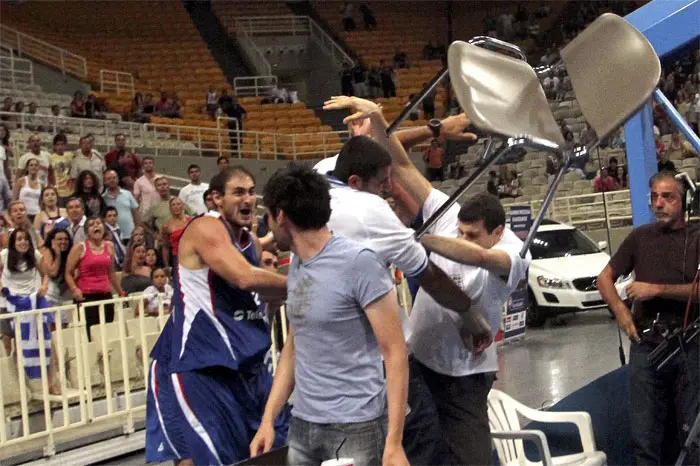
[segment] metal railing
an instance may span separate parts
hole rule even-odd
[[[310,33],[310,18],[306,16],[286,15],[281,16],[268,16],[246,17],[239,17],[235,18],[235,29],[237,34],[240,31],[244,32],[251,37],[260,36],[273,36],[277,35],[292,36],[308,36]]]
[[[29,35],[23,33],[12,28],[0,24],[0,43],[16,51],[19,56],[28,56],[42,62],[60,69],[63,74],[71,74],[83,78],[87,78],[88,74],[87,67],[87,62],[85,57],[75,54]]]
[[[334,39],[321,27],[312,19],[308,17],[310,35],[329,56],[341,66],[347,63],[350,67],[354,67],[355,63],[352,59]]]
[[[233,86],[236,95],[240,97],[247,96],[265,96],[269,95],[271,90],[278,84],[277,76],[243,76],[234,78]]]
[[[247,31],[236,29],[236,36],[242,51],[250,61],[254,71],[266,75],[272,75],[272,69],[271,65],[260,48],[255,43],[252,39],[250,34]]]
[[[100,69],[100,88],[102,92],[114,92],[117,94],[127,94],[133,97],[135,95],[135,91],[133,74],[131,73],[112,70]]]
[[[43,143],[50,142],[53,134],[63,132],[67,134],[71,146],[78,137],[90,133],[95,134],[97,150],[112,149],[114,134],[123,133],[129,137],[129,147],[158,156],[226,156],[234,158],[248,158],[260,160],[301,160],[323,158],[334,155],[339,151],[342,144],[348,137],[348,131],[291,134],[257,131],[243,131],[228,128],[228,118],[220,117],[219,127],[188,126],[158,122],[143,124],[132,122],[116,122],[109,120],[102,120],[8,112],[0,112],[0,119],[13,131],[26,132],[19,137],[15,132],[12,142],[14,151],[19,154],[26,149],[27,132],[41,134]]]
[[[33,65],[31,61],[26,59],[17,58],[10,54],[6,56],[0,56],[0,82],[3,86],[8,84],[13,87],[18,86],[33,86],[34,82]]]
[[[134,295],[130,297],[17,312],[0,315],[0,320],[7,320],[18,330],[22,324],[33,326],[38,330],[31,339],[14,338],[14,355],[6,354],[4,346],[0,349],[0,418],[4,424],[0,430],[0,460],[24,453],[23,446],[30,451],[41,447],[45,456],[56,454],[56,436],[70,430],[72,435],[63,439],[80,437],[82,428],[83,435],[93,433],[98,422],[102,421],[105,431],[120,427],[125,434],[134,433],[136,420],[145,417],[146,390],[149,371],[149,353],[168,317],[162,294],[157,297],[157,316],[146,317],[146,296]],[[86,313],[93,313],[99,316],[99,323],[86,328]],[[114,306],[114,320],[107,322],[104,309],[108,306]],[[28,366],[40,367],[40,378],[26,372]],[[40,356],[28,359],[32,352],[24,350],[37,347]]]
[[[555,198],[549,208],[547,217],[565,223],[578,227],[591,228],[602,226],[612,227],[631,224],[632,217],[629,190],[616,191],[559,197]],[[514,205],[528,205],[532,208],[533,216],[537,214],[542,206],[543,200],[520,201],[516,199],[503,203],[504,208]],[[603,196],[605,196],[608,214],[606,218],[603,202]]]

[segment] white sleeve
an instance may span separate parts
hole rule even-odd
[[[511,260],[511,267],[508,276],[507,286],[512,292],[517,287],[519,282],[527,277],[527,271],[531,261],[531,255],[529,250],[525,258],[520,258],[520,251],[522,247],[522,241],[514,242],[509,241],[504,244],[498,244],[492,249],[500,250],[507,253]],[[504,234],[516,236],[508,229],[506,229]]]
[[[407,276],[412,278],[419,275],[428,267],[428,258],[425,249],[416,241],[413,230],[404,226],[386,202],[377,196],[376,202],[366,206],[364,225],[371,247],[387,265],[393,264]]]
[[[448,237],[458,237],[458,229],[457,225],[460,208],[460,204],[456,203],[426,232],[430,234]],[[426,221],[449,199],[448,195],[436,189],[432,189],[428,197],[425,201],[422,207],[423,221]]]

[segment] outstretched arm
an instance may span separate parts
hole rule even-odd
[[[480,267],[500,275],[507,275],[510,271],[512,265],[510,256],[504,251],[496,249],[486,249],[473,242],[467,240],[456,238],[451,238],[433,235],[425,235],[421,238],[421,242],[429,251],[434,252],[444,257],[459,263]]]

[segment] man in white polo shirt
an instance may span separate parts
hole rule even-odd
[[[421,288],[415,300],[410,320],[412,333],[409,344],[438,410],[441,427],[450,451],[448,462],[454,464],[489,464],[491,459],[491,444],[487,410],[487,397],[498,369],[496,349],[493,345],[479,355],[464,346],[459,315],[435,301]],[[518,256],[523,243],[505,225],[505,213],[497,198],[486,193],[470,199],[461,209],[457,203],[434,224],[421,242],[432,252],[430,261],[454,280],[471,298],[472,306],[485,314],[495,336],[500,324],[503,306],[520,281],[526,279],[530,255],[523,259]],[[396,137],[386,137],[387,123],[371,102],[343,97],[333,102],[331,108],[353,108],[359,116],[369,115],[372,125],[372,137],[390,152],[393,160],[392,173],[396,181],[422,209],[423,216],[426,220],[448,199],[447,195],[433,188],[412,163]]]

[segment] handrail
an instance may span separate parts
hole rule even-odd
[[[332,37],[311,18],[309,16],[309,28],[310,34],[324,50],[328,51],[331,57],[342,66],[343,64],[347,64],[351,67],[355,67],[355,62]]]
[[[21,84],[32,86],[34,84],[33,65],[31,61],[26,59],[16,58],[12,55],[0,56],[0,84],[10,83],[13,87]],[[23,67],[26,69],[19,69]]]
[[[272,67],[268,60],[266,59],[264,54],[251,38],[247,31],[240,29],[236,29],[236,36],[239,43],[244,54],[249,51],[248,55],[253,64],[254,71],[268,75],[272,75]]]
[[[101,92],[116,92],[116,94],[128,94],[133,97],[135,94],[134,79],[132,73],[114,70],[100,69],[100,86]]]
[[[60,69],[63,75],[70,74],[83,78],[88,78],[87,60],[82,56],[70,52],[66,50],[4,25],[0,24],[0,40],[5,45],[17,51],[19,56],[26,55],[32,57],[37,60]]]
[[[234,78],[233,85],[235,93],[238,97],[249,96],[256,96],[269,95],[269,91],[279,84],[277,76],[241,76]],[[252,84],[247,85],[243,83],[248,83],[252,80]]]
[[[306,16],[287,15],[281,16],[269,16],[239,17],[235,18],[235,29],[237,33],[240,30],[244,31],[252,37],[257,36],[286,35],[296,36],[297,35],[309,35],[309,24],[310,18]]]

